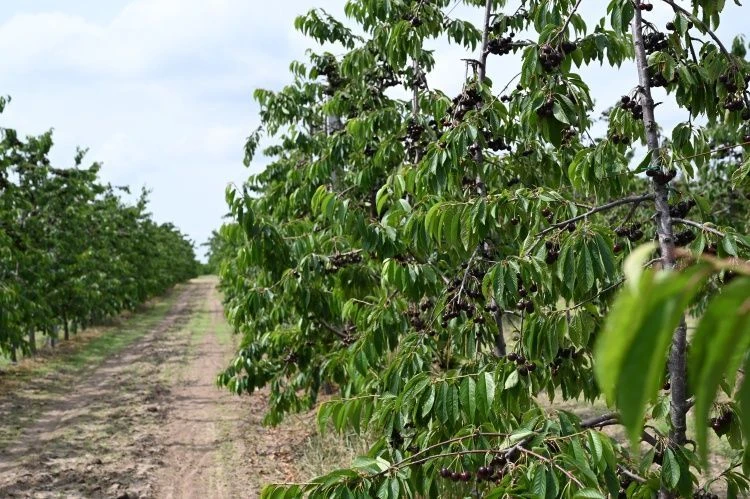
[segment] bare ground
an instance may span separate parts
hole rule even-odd
[[[13,431],[2,427],[8,442],[0,447],[0,497],[189,498],[257,497],[264,483],[296,480],[298,455],[314,431],[309,423],[298,420],[274,429],[264,428],[260,423],[268,401],[264,392],[240,399],[217,389],[213,382],[216,374],[230,357],[234,346],[223,318],[214,279],[197,279],[182,288],[168,313],[138,340],[98,365],[73,377],[52,373],[41,380],[33,379],[10,390],[1,390],[4,381],[0,379],[0,427],[13,424]]]

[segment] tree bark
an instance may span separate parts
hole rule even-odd
[[[413,71],[415,80],[412,87],[412,115],[415,119],[418,117],[420,109],[419,108],[419,82],[420,68],[419,63],[415,58],[412,62]]]
[[[686,444],[686,415],[689,408],[687,396],[686,350],[687,342],[684,316],[673,336],[668,366],[671,386],[670,412],[671,426],[669,437],[670,445],[680,446]],[[659,137],[654,111],[654,106],[649,79],[647,58],[642,30],[642,18],[640,10],[636,7],[632,25],[636,60],[640,85],[639,90],[648,149],[652,153],[651,168],[663,172],[659,152]],[[657,232],[663,269],[675,269],[675,246],[673,234],[673,223],[668,204],[668,183],[654,176],[652,184],[657,215],[656,220]],[[660,492],[660,497],[665,498],[674,496],[663,488]]]
[[[487,48],[489,40],[490,19],[492,11],[492,0],[487,0],[485,6],[484,22],[481,52],[480,57],[479,78],[479,82],[483,83],[486,76],[486,64],[488,56]]]
[[[480,63],[479,69],[478,80],[481,87],[486,77],[486,68],[488,56],[487,46],[489,42],[490,20],[492,12],[492,0],[486,0],[485,7],[483,30],[481,50],[479,59]],[[494,352],[496,356],[503,357],[508,353],[504,336],[503,317],[503,313],[493,297],[490,301],[490,306],[497,310],[492,314],[498,331],[494,340]],[[478,175],[476,181],[478,192],[481,196],[485,194],[485,188],[480,175]],[[483,153],[481,149],[477,149],[475,160],[479,166],[483,161]],[[486,249],[486,243],[483,243]]]
[[[30,351],[32,355],[36,355],[37,351],[36,344],[36,337],[35,330],[36,329],[32,328],[28,330],[28,339]]]

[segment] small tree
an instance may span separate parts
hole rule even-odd
[[[132,206],[124,204],[115,188],[101,183],[98,177],[100,166],[95,163],[87,168],[81,166],[86,151],[78,151],[72,168],[54,168],[47,157],[53,144],[51,132],[21,140],[14,129],[0,128],[0,351],[15,360],[19,349],[27,353],[35,351],[37,332],[48,334],[53,342],[57,339],[57,330],[61,329],[66,340],[77,328],[133,308],[176,284],[196,275],[198,265],[191,242],[172,225],[154,223],[147,211],[147,192]],[[0,98],[0,113],[8,101]]]
[[[721,376],[717,362],[740,333],[748,333],[747,276],[726,287],[729,277],[749,272],[739,259],[747,257],[748,164],[744,153],[750,109],[747,96],[748,68],[741,39],[728,51],[714,33],[725,3],[695,0],[690,11],[669,0],[662,0],[675,14],[663,30],[646,20],[652,4],[613,0],[606,6],[606,18],[590,30],[578,12],[582,1],[463,1],[484,13],[482,27],[452,16],[454,1],[349,0],[344,11],[357,32],[322,11],[312,11],[296,20],[296,27],[318,41],[344,46],[345,55],[310,53],[310,64],[292,63],[293,84],[278,92],[257,90],[263,128],[249,136],[246,149],[249,164],[263,132],[280,140],[264,152],[275,158],[269,167],[226,195],[236,222],[221,229],[227,245],[237,249],[221,271],[229,319],[245,338],[236,358],[217,380],[239,395],[270,384],[271,394],[267,423],[277,424],[285,414],[313,407],[324,384],[336,385],[341,396],[320,405],[319,425],[380,435],[367,456],[310,483],[268,486],[265,497],[381,497],[470,495],[485,497],[631,497],[708,495],[717,480],[732,495],[748,490],[747,467],[739,468],[748,441],[735,403],[720,401],[712,424],[739,452],[726,469],[709,471],[687,432],[687,412],[696,403],[698,441],[704,451],[707,420]],[[639,70],[607,113],[607,136],[593,139],[590,89],[573,68],[595,63],[616,67],[633,57]],[[446,39],[480,54],[466,61],[467,78],[460,94],[452,98],[428,83],[435,56],[427,48],[433,39]],[[652,89],[662,87],[688,119],[661,136]],[[707,347],[706,334],[696,335],[688,370],[687,316],[704,317],[697,329],[721,328],[724,351]],[[559,399],[589,406],[605,395],[616,410],[589,419],[557,407]],[[518,75],[496,84],[486,70],[510,52],[523,55]],[[730,396],[747,345],[740,343],[723,386]],[[600,430],[623,423],[634,443],[629,447]],[[411,98],[397,99],[388,88],[402,85]],[[740,211],[716,210],[729,197]],[[632,252],[636,245],[649,238],[657,242]]]

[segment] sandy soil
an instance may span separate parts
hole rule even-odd
[[[260,424],[268,400],[263,392],[240,399],[216,388],[214,378],[235,349],[223,317],[214,279],[197,279],[185,286],[167,315],[139,340],[76,379],[40,383],[31,382],[0,397],[0,406],[9,411],[0,419],[22,425],[15,439],[0,450],[0,497],[25,497],[204,498],[257,497],[263,483],[293,481],[296,477],[295,462],[299,449],[314,430],[306,425],[287,425],[270,430]],[[30,404],[35,400],[45,400],[31,411]],[[35,418],[19,417],[33,411]]]

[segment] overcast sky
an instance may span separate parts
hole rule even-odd
[[[322,7],[342,18],[344,0],[94,0],[36,0],[23,2],[4,1],[0,7],[0,95],[12,95],[13,102],[0,117],[0,126],[18,129],[23,134],[37,134],[54,127],[53,163],[59,166],[72,165],[76,146],[91,148],[87,160],[103,162],[102,178],[116,185],[145,186],[152,190],[151,207],[157,221],[172,221],[200,245],[219,224],[225,211],[224,191],[228,183],[241,181],[251,172],[262,170],[266,160],[260,156],[248,170],[242,164],[244,138],[258,125],[257,108],[251,97],[255,87],[277,89],[289,82],[289,61],[303,59],[305,49],[313,45],[293,30],[293,18],[311,8]],[[633,68],[603,71],[599,67],[584,71],[597,102],[604,108],[636,84]],[[459,47],[436,44],[438,65],[430,80],[431,87],[454,93],[460,88],[463,69],[459,59],[467,56]],[[720,33],[726,41],[746,28],[750,8],[729,5]],[[505,57],[502,65],[490,66],[489,76],[502,86],[520,67]],[[587,0],[581,5],[591,28],[607,7],[603,0]],[[667,108],[661,108],[662,120],[679,121],[681,116]],[[656,10],[648,18],[664,25],[669,12]],[[452,15],[463,15],[465,9],[459,6]]]

